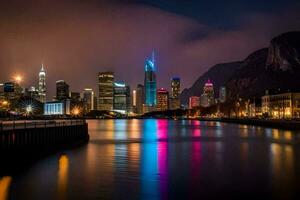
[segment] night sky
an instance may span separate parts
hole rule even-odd
[[[97,72],[111,70],[115,72],[116,79],[130,84],[132,89],[139,83],[143,83],[144,73],[144,60],[151,55],[152,48],[157,51],[158,87],[169,87],[169,80],[171,76],[181,76],[184,87],[190,87],[197,78],[214,64],[244,59],[248,55],[253,51],[267,46],[271,38],[283,32],[296,30],[300,30],[300,2],[295,0],[270,0],[266,1],[258,0],[245,1],[231,0],[222,1],[210,0],[118,0],[69,0],[3,0],[0,4],[0,82],[8,81],[13,74],[20,73],[25,77],[23,85],[28,86],[37,84],[37,76],[42,62],[44,63],[47,73],[48,100],[54,95],[55,80],[65,79],[71,85],[71,91],[82,91],[86,86],[97,90]]]

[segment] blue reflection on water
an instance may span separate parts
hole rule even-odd
[[[159,199],[159,194],[157,178],[158,168],[158,162],[157,145],[156,141],[157,137],[157,120],[153,120],[152,119],[148,120],[145,120],[144,125],[143,133],[146,143],[142,146],[141,151],[141,192],[144,200],[145,199]]]

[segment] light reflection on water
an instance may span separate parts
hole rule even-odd
[[[9,176],[5,176],[1,178],[0,179],[0,200],[6,200],[8,196],[9,189],[12,179],[13,178]]]
[[[76,149],[67,151],[61,156],[51,156],[39,162],[24,174],[16,177],[12,183],[6,184],[6,191],[10,190],[9,194],[12,199],[21,199],[25,196],[29,196],[34,199],[82,199],[192,199],[237,196],[241,194],[246,194],[251,197],[270,197],[287,194],[283,197],[293,197],[299,189],[299,173],[295,173],[300,166],[298,140],[295,132],[216,122],[203,122],[191,120],[178,121],[149,119],[150,120],[89,120],[90,143],[86,146]],[[0,181],[0,192],[5,188]],[[52,190],[56,183],[58,190]],[[58,174],[53,176],[53,172]]]

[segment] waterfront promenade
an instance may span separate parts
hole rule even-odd
[[[0,124],[0,156],[3,161],[6,161],[5,164],[0,166],[2,168],[11,168],[11,166],[17,166],[15,164],[33,161],[38,157],[53,152],[53,153],[65,148],[69,148],[83,144],[89,140],[88,125],[84,119],[77,120],[69,120],[66,119],[62,120],[44,120],[2,121]]]
[[[12,120],[0,121],[0,131],[9,130],[21,129],[38,128],[60,127],[68,126],[72,126],[83,125],[86,123],[85,120],[79,119],[73,119],[69,120],[63,119],[59,119],[57,120]]]

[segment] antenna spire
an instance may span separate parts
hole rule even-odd
[[[152,61],[155,66],[155,50],[153,48],[152,55]]]

